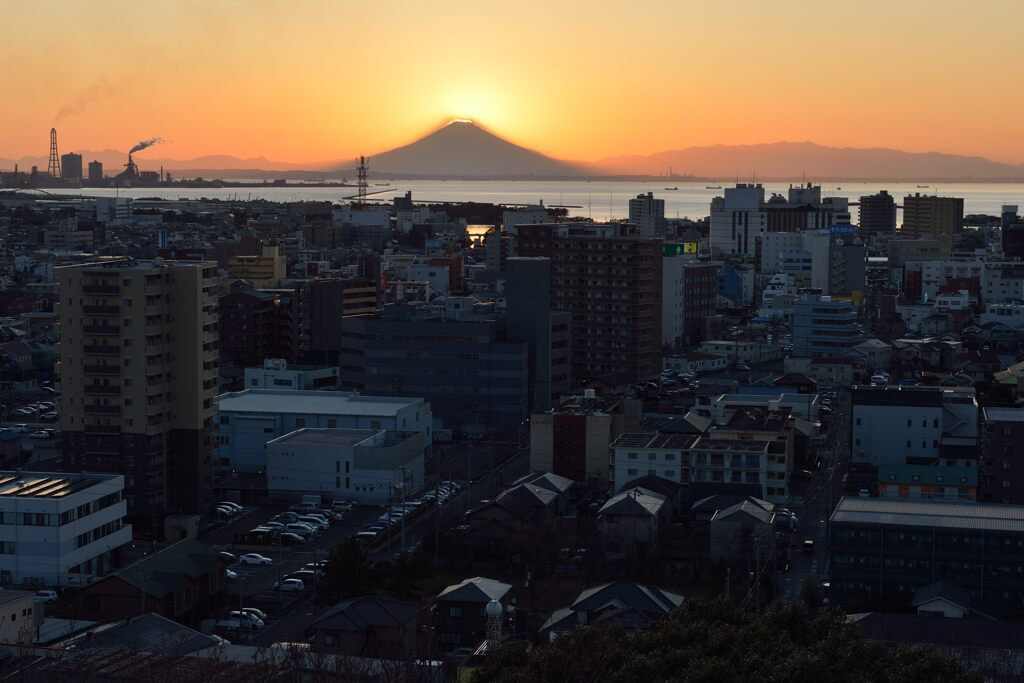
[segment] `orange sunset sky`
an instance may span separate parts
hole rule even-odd
[[[581,160],[699,145],[805,140],[836,146],[878,146],[979,155],[1024,164],[1024,66],[1020,38],[1024,7],[1022,0],[816,0],[512,1],[403,0],[264,1],[252,0],[0,0],[0,158],[46,155],[49,127],[58,127],[62,151],[126,149],[137,140],[160,135],[168,141],[158,154],[183,159],[214,153],[312,164],[379,152],[411,140],[453,117],[470,117],[508,139],[559,158]]]

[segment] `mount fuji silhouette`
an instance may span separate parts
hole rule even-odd
[[[455,120],[414,142],[371,157],[369,164],[373,176],[390,175],[471,178],[523,178],[578,177],[590,174],[582,167],[552,158],[502,139],[469,120]]]

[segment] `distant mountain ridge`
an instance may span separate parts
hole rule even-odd
[[[510,142],[467,120],[456,120],[411,143],[371,157],[369,164],[370,171],[376,176],[392,174],[429,177],[496,177],[505,178],[528,177],[579,177],[591,174],[582,166],[558,160]]]
[[[604,174],[661,175],[671,168],[674,174],[687,174],[707,178],[752,178],[786,180],[804,177],[823,180],[1024,180],[1024,166],[1000,163],[976,156],[966,156],[933,152],[916,153],[884,148],[846,148],[828,147],[809,142],[778,142],[765,144],[695,147],[665,151],[647,155],[626,155],[604,158],[591,165],[592,169]]]
[[[915,153],[883,148],[847,148],[829,147],[810,142],[784,142],[744,145],[714,145],[663,151],[647,155],[619,155],[584,164],[559,160],[510,142],[469,121],[454,121],[411,143],[369,157],[370,176],[378,178],[552,179],[640,177],[663,176],[671,169],[676,176],[689,175],[699,179],[819,180],[910,181],[1024,181],[1024,165],[1005,164],[980,157],[931,152]],[[269,160],[262,156],[244,159],[228,155],[208,155],[186,160],[158,157],[153,149],[135,158],[143,170],[158,170],[161,166],[179,177],[327,179],[355,178],[355,163],[349,162],[301,164]],[[83,153],[83,167],[93,160],[101,161],[108,176],[120,172],[127,160],[127,151],[109,150]],[[0,157],[0,170],[12,170],[16,164],[25,172],[34,165],[45,172],[49,160],[41,155],[14,160]]]

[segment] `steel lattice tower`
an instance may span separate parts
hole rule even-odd
[[[62,176],[60,161],[57,144],[57,133],[55,128],[51,128],[50,135],[50,144],[49,165],[48,172],[51,177],[58,178]]]
[[[368,190],[368,180],[367,176],[368,170],[368,161],[366,157],[362,156],[358,159],[357,171],[358,193],[358,197],[362,199],[366,198]]]

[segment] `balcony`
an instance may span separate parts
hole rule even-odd
[[[87,404],[83,406],[85,414],[117,415],[121,414],[121,407],[116,405],[107,405]]]
[[[83,325],[83,333],[91,335],[107,335],[114,336],[119,335],[121,327],[109,325]]]
[[[113,345],[85,345],[82,347],[84,355],[116,356],[120,354],[120,347]]]
[[[85,433],[114,434],[120,434],[120,426],[116,425],[99,425],[85,424],[83,427]]]
[[[84,294],[115,295],[119,294],[119,287],[116,285],[83,285],[82,290]]]
[[[87,395],[97,395],[116,396],[121,394],[121,387],[118,385],[87,384],[83,386],[83,393]]]
[[[111,376],[120,374],[121,368],[119,365],[84,365],[83,370],[86,375],[96,375]]]
[[[116,305],[100,305],[88,304],[83,306],[83,312],[87,315],[120,315],[120,306]]]

